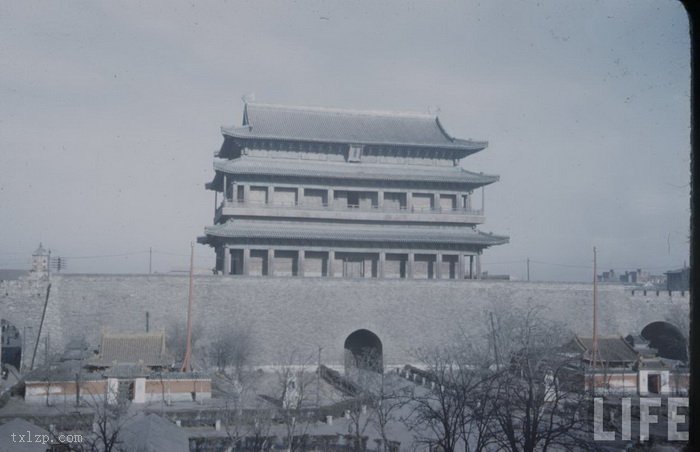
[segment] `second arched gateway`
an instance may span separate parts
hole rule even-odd
[[[346,339],[344,343],[345,363],[346,373],[355,369],[368,370],[376,372],[383,372],[383,348],[382,343],[378,336],[372,332],[366,329],[359,329],[350,334]]]

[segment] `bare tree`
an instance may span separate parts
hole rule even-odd
[[[51,433],[55,442],[61,444],[64,449],[79,452],[129,452],[122,446],[122,430],[137,414],[130,411],[130,400],[122,394],[119,394],[117,389],[108,386],[104,394],[84,393],[81,402],[92,414],[92,420],[91,431],[79,429],[75,432],[81,436],[82,442],[61,443],[60,437],[53,430]],[[82,426],[85,422],[85,413],[73,412],[65,412],[62,417],[66,425]]]
[[[571,450],[581,449],[590,450],[590,430],[585,412],[591,406],[589,395],[580,387],[570,381],[573,373],[572,365],[576,359],[562,352],[562,346],[571,336],[558,324],[544,320],[543,311],[535,308],[525,311],[513,310],[499,315],[499,329],[494,331],[494,345],[498,347],[505,367],[497,373],[488,393],[492,409],[493,419],[489,432],[495,442],[501,449],[516,452],[546,451],[552,448]]]
[[[167,326],[166,331],[166,347],[171,352],[175,359],[177,366],[181,364],[186,352],[187,332],[186,321],[174,321]],[[201,350],[200,341],[203,337],[203,329],[200,322],[195,322],[192,328],[191,340],[195,358],[198,362],[202,361],[203,350]]]
[[[238,379],[242,378],[247,367],[249,366],[253,351],[251,331],[244,327],[219,327],[214,333],[208,348],[208,353],[207,353],[209,364],[216,367],[218,371],[224,373],[230,367],[232,367],[233,373]]]
[[[365,441],[369,427],[373,427],[381,439],[381,449],[389,452],[392,442],[387,427],[394,422],[399,422],[399,411],[404,405],[410,393],[410,384],[402,380],[396,375],[389,372],[384,372],[381,354],[375,348],[368,348],[357,352],[351,361],[355,366],[346,370],[346,377],[352,382],[355,389],[352,393],[344,393],[343,405],[346,409],[349,420],[349,434],[353,439],[353,450],[364,450],[366,446]]]
[[[285,428],[285,443],[288,452],[300,451],[304,446],[304,438],[306,437],[311,420],[303,409],[311,393],[315,379],[314,374],[310,370],[310,366],[313,361],[313,355],[305,355],[293,350],[287,354],[286,358],[277,370],[277,389],[279,398],[278,415]]]
[[[371,392],[371,409],[373,413],[370,421],[379,433],[382,441],[381,447],[384,452],[389,452],[391,449],[392,440],[389,436],[387,427],[392,423],[400,421],[399,412],[405,405],[411,390],[407,385],[400,381],[397,375],[387,372],[383,372],[377,375],[376,382]]]
[[[468,337],[464,335],[451,346],[421,354],[425,371],[416,369],[430,384],[430,389],[417,386],[411,401],[413,409],[409,422],[417,442],[438,446],[446,452],[450,452],[463,447],[465,451],[482,451],[494,447],[499,450],[526,452],[556,448],[570,450],[590,448],[590,433],[586,415],[591,400],[581,386],[576,384],[576,359],[561,349],[571,336],[559,325],[545,320],[540,310],[534,309],[523,311],[510,309],[484,321],[493,327],[479,335]]]
[[[460,445],[467,451],[482,451],[489,442],[487,432],[491,412],[487,400],[494,374],[480,361],[482,357],[473,351],[472,345],[466,343],[420,353],[425,370],[413,368],[408,370],[419,378],[420,386],[415,387],[411,400],[411,415],[407,420],[408,427],[414,431],[414,438],[417,443],[438,446],[445,452],[451,452],[459,449]]]
[[[250,375],[240,376],[233,376],[221,373],[217,378],[218,389],[223,393],[224,405],[221,411],[222,423],[228,438],[230,447],[234,450],[245,450],[261,451],[270,449],[270,431],[272,424],[272,412],[257,396],[257,387],[254,380]]]

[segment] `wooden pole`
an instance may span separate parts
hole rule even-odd
[[[44,306],[37,336],[35,343],[30,366],[30,370],[33,370],[38,346],[40,339],[47,308],[49,297],[51,285],[49,282],[47,289],[45,301]]]
[[[599,356],[598,341],[598,332],[597,323],[598,317],[597,308],[597,256],[596,249],[594,246],[593,251],[593,324],[592,355],[593,381],[591,386],[594,393],[596,382],[595,377],[595,373]]]
[[[191,241],[191,254],[189,276],[188,310],[187,313],[187,339],[185,356],[183,360],[181,371],[184,372],[191,370],[191,366],[190,362],[191,358],[191,346],[192,324],[191,320],[193,297],[193,272],[194,250],[194,243]]]
[[[530,282],[530,259],[528,256],[527,261],[527,281]]]
[[[500,362],[498,354],[497,344],[497,340],[494,322],[493,317],[493,313],[489,311],[490,318],[491,328],[494,345],[494,354],[496,362],[497,368],[498,369],[500,369]]]

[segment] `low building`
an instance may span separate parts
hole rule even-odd
[[[157,452],[161,451],[176,452],[189,452],[189,436],[184,430],[173,423],[155,414],[149,414],[147,415],[139,415],[129,421],[121,430],[122,446],[123,450],[135,452]]]
[[[133,333],[123,334],[102,332],[98,355],[87,361],[86,365],[91,368],[98,369],[112,369],[118,367],[125,369],[129,367],[139,367],[149,371],[160,371],[172,366],[174,362],[173,357],[167,352],[165,342],[165,335],[163,331],[147,333]]]
[[[598,352],[594,357],[594,347],[592,338],[575,337],[565,348],[569,351],[580,353],[585,391],[595,390],[596,393],[645,396],[654,394],[663,395],[688,393],[688,370],[677,366],[677,362],[658,357],[655,349],[649,347],[649,342],[638,336],[629,335],[626,339],[621,337],[600,337],[597,342]]]
[[[86,348],[76,341],[72,341],[60,361],[31,372],[25,377],[25,401],[31,403],[88,405],[101,402],[114,403],[122,399],[137,403],[199,401],[211,399],[211,379],[206,375],[194,372],[172,372],[173,359],[165,347],[165,334],[161,332],[127,334],[103,333],[99,351],[95,356],[89,357],[84,353]]]

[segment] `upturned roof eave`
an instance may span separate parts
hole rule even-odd
[[[252,126],[240,127],[231,127],[221,126],[222,135],[233,138],[249,140],[259,139],[268,140],[319,143],[352,145],[350,144],[377,146],[423,148],[441,150],[462,151],[466,152],[465,156],[484,150],[488,145],[488,141],[476,141],[466,140],[449,137],[453,142],[444,144],[432,143],[417,143],[385,142],[366,140],[337,140],[303,137],[290,137],[259,134],[254,134],[251,132]],[[241,131],[248,131],[248,133],[238,133],[239,129]]]
[[[478,188],[478,187],[492,184],[500,180],[500,176],[472,172],[462,169],[454,175],[441,175],[408,173],[404,175],[382,174],[375,174],[359,172],[352,174],[323,174],[322,172],[312,175],[300,174],[296,171],[289,174],[284,174],[280,171],[276,173],[273,169],[266,169],[257,171],[250,168],[240,168],[238,169],[231,167],[231,160],[220,160],[214,160],[213,167],[216,173],[213,180],[205,184],[205,188],[211,190],[218,186],[222,183],[217,179],[219,173],[234,174],[248,174],[274,176],[315,177],[338,179],[367,180],[398,180],[424,182],[431,182],[460,183],[473,185]],[[353,170],[362,169],[360,164],[355,164],[342,169]],[[414,169],[411,166],[406,169]]]
[[[334,237],[323,232],[319,232],[316,237],[309,233],[303,225],[299,225],[299,229],[287,226],[288,230],[276,227],[274,231],[266,231],[258,227],[253,231],[249,229],[251,225],[244,225],[239,233],[234,220],[233,225],[223,224],[205,227],[205,236],[197,238],[199,243],[209,243],[209,237],[226,238],[248,238],[276,240],[316,240],[320,241],[341,240],[350,242],[405,243],[454,244],[480,246],[486,247],[507,244],[510,237],[484,233],[480,231],[470,237],[431,237],[429,231],[419,237],[413,236],[402,236],[400,232],[391,235],[391,240],[384,236],[372,236],[379,231],[364,230],[356,234],[349,234],[339,233],[338,237]]]

